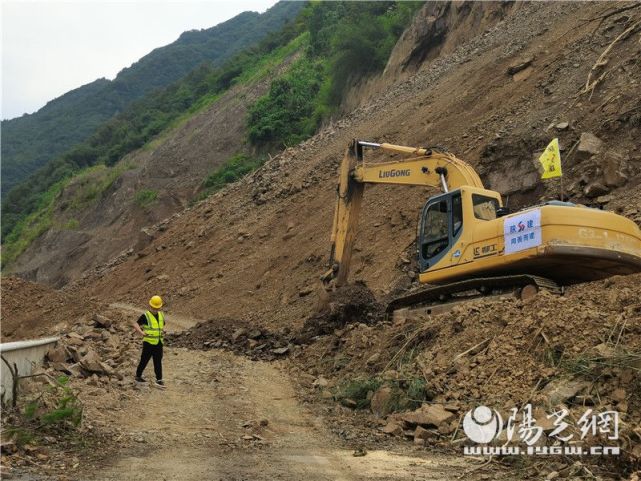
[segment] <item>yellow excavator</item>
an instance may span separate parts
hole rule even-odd
[[[425,313],[435,313],[444,310],[453,303],[480,296],[503,295],[509,291],[526,298],[542,288],[558,292],[563,285],[604,278],[614,275],[641,272],[641,229],[632,221],[614,213],[562,201],[550,201],[512,213],[504,207],[500,193],[485,189],[478,175],[470,165],[446,151],[353,140],[348,147],[340,167],[336,206],[331,237],[330,268],[322,277],[325,283],[337,287],[346,284],[365,184],[388,184],[439,187],[443,193],[429,198],[422,209],[419,222],[417,240],[419,281],[430,286],[392,301],[387,308],[390,313],[405,313],[418,309]],[[400,160],[366,163],[363,150],[369,148],[409,156]]]

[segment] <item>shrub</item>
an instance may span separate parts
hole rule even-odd
[[[248,173],[256,169],[263,163],[262,159],[252,157],[243,153],[237,153],[226,161],[223,165],[210,174],[202,184],[208,195],[222,188],[226,185],[238,180]]]
[[[382,385],[382,381],[378,378],[366,378],[364,379],[356,379],[348,381],[339,386],[336,396],[336,400],[350,399],[356,402],[356,407],[359,409],[367,408],[370,404],[369,392],[373,393]]]
[[[138,191],[135,196],[135,202],[138,206],[143,208],[148,206],[152,204],[157,198],[158,194],[156,190],[143,189],[145,190]]]

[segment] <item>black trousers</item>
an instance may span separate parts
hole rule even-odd
[[[155,375],[157,380],[162,380],[162,368],[163,346],[161,341],[157,345],[153,345],[147,342],[143,342],[143,347],[140,361],[136,371],[136,376],[141,377],[143,372],[152,356],[153,360]]]

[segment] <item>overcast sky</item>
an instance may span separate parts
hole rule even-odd
[[[1,118],[7,119],[34,112],[51,100],[73,89],[102,77],[113,79],[120,70],[130,65],[155,48],[171,43],[184,31],[211,27],[247,10],[263,12],[277,0],[215,0],[205,1],[191,0],[173,1],[151,0],[125,1],[79,0],[59,1],[1,0],[2,20],[2,91]]]

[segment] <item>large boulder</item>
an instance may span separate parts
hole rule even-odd
[[[46,355],[47,359],[52,362],[62,363],[66,361],[71,357],[63,345],[58,344],[50,349],[49,350]]]
[[[581,392],[589,388],[589,382],[580,380],[556,379],[548,384],[541,392],[546,399],[549,406],[554,407],[571,399]]]
[[[93,319],[94,322],[97,327],[103,328],[107,328],[111,327],[112,323],[112,320],[106,317],[99,314],[94,314]]]
[[[589,184],[584,188],[584,195],[589,198],[594,198],[605,195],[610,192],[611,189],[599,182],[593,182]]]
[[[617,187],[621,186],[627,182],[628,178],[625,172],[627,160],[624,156],[615,152],[609,151],[602,156],[603,178],[606,185],[610,187]]]
[[[106,373],[105,366],[101,361],[100,358],[96,352],[90,349],[80,360],[79,362],[82,368],[86,369],[88,371],[96,373]]]

